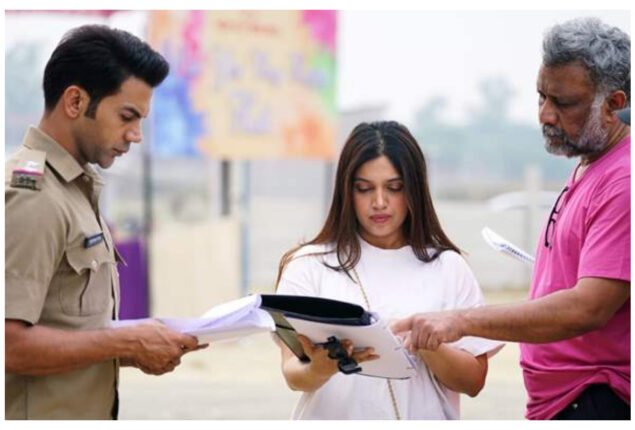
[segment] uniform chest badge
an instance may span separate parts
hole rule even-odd
[[[104,235],[103,233],[99,233],[94,235],[89,236],[84,239],[84,246],[85,248],[89,248],[94,246],[100,243],[104,240]]]

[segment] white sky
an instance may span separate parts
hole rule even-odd
[[[502,77],[510,82],[516,93],[510,116],[525,123],[535,124],[537,102],[535,80],[540,61],[542,35],[547,28],[556,23],[579,16],[596,16],[608,23],[619,27],[630,35],[630,13],[615,11],[456,11],[449,12],[427,11],[392,12],[382,11],[350,11],[341,13],[338,42],[339,92],[338,96],[340,108],[353,108],[366,104],[387,106],[388,116],[409,124],[417,108],[430,98],[438,95],[448,97],[449,106],[443,116],[450,122],[461,122],[471,107],[478,105],[477,82],[485,77]]]

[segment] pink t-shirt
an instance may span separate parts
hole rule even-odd
[[[567,182],[568,189],[564,192],[558,206],[555,224],[549,228],[549,242],[553,244],[550,250],[544,246],[544,228],[537,250],[530,295],[531,300],[559,290],[573,288],[581,277],[598,277],[630,281],[630,135],[598,160],[592,163],[581,178],[574,182],[575,171]],[[530,419],[550,419],[568,405],[589,385],[595,383],[608,384],[623,399],[630,404],[630,298],[610,320],[605,327],[568,340],[541,344],[521,344],[521,363],[526,388],[529,396],[526,417]]]

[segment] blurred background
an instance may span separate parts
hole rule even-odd
[[[5,11],[5,157],[19,146],[27,127],[38,123],[44,106],[41,82],[44,65],[63,33],[85,23],[97,23],[125,29],[145,39],[171,62],[170,76],[154,92],[150,116],[144,127],[144,140],[103,174],[107,180],[100,205],[128,267],[121,267],[121,319],[154,316],[188,317],[200,315],[214,305],[255,292],[272,292],[281,254],[318,233],[329,206],[338,153],[349,132],[361,121],[396,120],[406,125],[417,138],[429,165],[431,191],[443,228],[464,253],[490,303],[524,299],[529,285],[530,267],[496,253],[482,240],[481,229],[487,226],[533,254],[543,221],[575,162],[546,154],[538,125],[535,81],[540,61],[542,34],[553,24],[579,16],[595,16],[630,33],[630,11],[192,11]],[[280,372],[278,349],[265,334],[210,346],[208,350],[186,356],[176,373],[158,378],[124,368],[121,380],[122,419],[287,419],[298,396],[286,388]],[[518,346],[511,343],[491,360],[487,386],[477,398],[463,400],[463,419],[522,419],[526,399],[518,363]]]

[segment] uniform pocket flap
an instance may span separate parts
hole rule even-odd
[[[87,248],[81,246],[69,249],[66,252],[68,262],[75,272],[80,273],[85,270],[97,271],[102,264],[107,263],[115,263],[114,259],[104,244]]]

